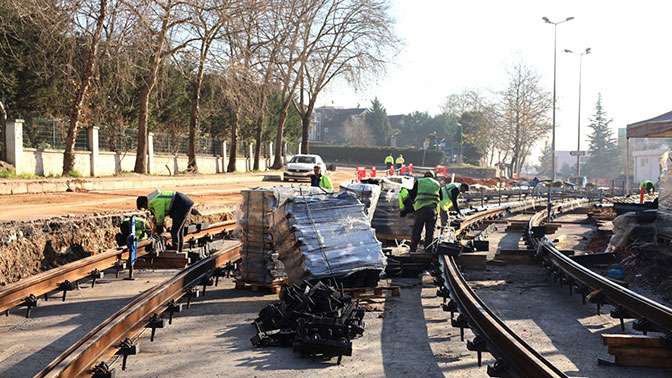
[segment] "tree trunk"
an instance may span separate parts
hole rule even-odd
[[[279,115],[279,119],[277,127],[275,143],[275,158],[271,169],[281,169],[284,165],[283,163],[282,148],[284,137],[284,127],[286,122],[287,114],[287,107],[284,107]]]
[[[256,122],[255,150],[254,155],[253,170],[258,171],[260,168],[260,159],[262,142],[263,120],[263,115],[259,115]]]
[[[147,123],[147,118],[149,110],[149,102],[150,90],[146,84],[141,90],[140,99],[140,106],[138,118],[137,143],[135,164],[134,169],[135,173],[147,174],[147,155],[148,151],[147,140],[148,136]]]
[[[227,168],[227,172],[235,172],[236,170],[237,147],[238,141],[238,118],[237,113],[234,112],[233,117],[233,121],[231,127],[231,146],[229,152],[229,160]]]
[[[74,168],[74,149],[76,140],[76,136],[79,129],[83,103],[86,97],[93,78],[97,57],[97,53],[107,9],[107,0],[100,0],[99,7],[99,13],[96,22],[94,33],[91,40],[91,44],[81,80],[71,107],[70,114],[69,125],[66,138],[63,159],[62,175],[68,175]]]
[[[198,168],[196,158],[196,135],[199,125],[200,98],[204,72],[204,60],[200,59],[192,96],[192,103],[189,130],[188,153],[188,170],[194,173],[198,173]]]

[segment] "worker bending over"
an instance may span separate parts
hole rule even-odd
[[[412,201],[412,205],[415,217],[410,248],[410,252],[416,252],[420,239],[423,227],[425,231],[424,246],[426,252],[428,252],[429,247],[432,242],[437,219],[437,209],[438,205],[442,199],[441,189],[440,184],[434,179],[434,175],[431,171],[425,173],[423,177],[417,180],[408,194],[409,200]]]
[[[456,212],[460,218],[463,216],[459,207],[458,200],[459,194],[469,191],[469,184],[460,183],[445,183],[441,189],[442,199],[439,205],[442,224],[444,227],[448,225],[448,212],[452,210]]]
[[[139,196],[136,201],[136,205],[139,210],[148,209],[154,217],[154,222],[157,229],[157,233],[162,233],[164,228],[165,217],[168,216],[172,219],[171,233],[172,245],[177,251],[181,251],[183,243],[183,229],[194,204],[190,198],[181,192],[165,191],[159,191],[158,189],[146,196]]]
[[[653,182],[649,180],[642,180],[640,183],[640,190],[642,190],[647,194],[653,194],[655,191],[655,186]]]
[[[311,187],[319,187],[326,190],[333,190],[333,186],[329,177],[325,175],[322,175],[321,170],[321,166],[315,164],[314,169],[314,173],[310,176],[311,182]]]

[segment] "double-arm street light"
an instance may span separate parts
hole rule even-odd
[[[582,73],[582,60],[583,56],[591,53],[591,48],[589,47],[583,51],[579,52],[575,52],[571,50],[567,49],[564,50],[565,53],[575,54],[579,55],[579,72],[578,95],[578,109],[577,132],[576,170],[577,182],[580,176],[580,163],[581,153],[580,149],[581,139],[581,95]]]
[[[552,141],[551,145],[552,153],[552,163],[551,167],[552,171],[552,179],[551,184],[548,189],[547,205],[548,211],[548,219],[550,223],[551,214],[552,200],[551,188],[556,179],[556,169],[555,165],[556,161],[555,153],[556,125],[556,84],[557,62],[557,26],[563,23],[573,20],[575,17],[568,17],[563,20],[555,22],[550,20],[545,16],[541,19],[548,24],[554,25],[554,48],[553,61],[554,59],[553,68],[553,97],[552,102],[553,106],[552,115]]]

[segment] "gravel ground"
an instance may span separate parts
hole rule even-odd
[[[9,317],[0,316],[0,377],[22,377],[33,376],[66,349],[102,321],[117,311],[126,304],[136,295],[167,279],[175,274],[175,270],[149,271],[137,270],[135,274],[136,279],[132,281],[115,278],[114,273],[106,274],[105,279],[98,280],[94,288],[88,283],[80,284],[80,290],[68,292],[66,302],[62,302],[59,294],[55,294],[47,301],[40,300],[37,308],[33,309],[30,319],[25,318],[25,308],[13,309]]]

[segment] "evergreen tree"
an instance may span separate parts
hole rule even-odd
[[[593,116],[591,117],[589,126],[592,130],[589,140],[588,156],[585,163],[584,171],[587,176],[598,178],[611,178],[617,175],[620,170],[620,160],[618,157],[618,147],[610,125],[612,121],[608,116],[602,104],[601,93],[598,97]]]
[[[390,125],[386,111],[381,102],[376,98],[372,99],[371,105],[366,115],[366,123],[372,132],[377,145],[389,145],[390,129]]]
[[[552,155],[551,144],[547,141],[546,141],[542,150],[542,154],[539,159],[538,174],[541,175],[548,176],[552,176]]]

